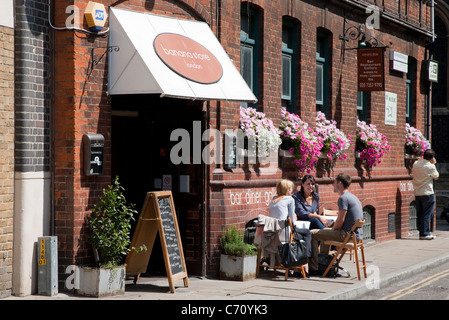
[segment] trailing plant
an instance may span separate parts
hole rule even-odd
[[[243,232],[239,231],[234,224],[223,231],[223,235],[219,239],[220,246],[224,254],[229,255],[244,256],[257,254],[257,248],[253,245],[244,242],[243,237],[244,237]]]
[[[265,116],[265,114],[261,112],[257,112],[255,108],[244,108],[240,107],[240,114],[239,127],[241,132],[245,134],[248,138],[253,140],[253,145],[257,147],[258,156],[262,157],[266,157],[273,151],[277,150],[282,141],[279,136],[279,130],[274,125],[271,119]]]
[[[415,128],[411,126],[407,122],[405,126],[406,131],[405,138],[406,138],[405,149],[405,153],[418,156],[422,156],[425,151],[427,150],[428,146],[423,135],[420,130]]]
[[[284,107],[281,111],[280,135],[282,139],[292,141],[292,147],[288,151],[293,154],[295,159],[295,163],[299,171],[309,173],[315,170],[315,166],[321,152],[322,144],[315,134],[314,130],[309,127],[307,123],[301,120],[299,116],[293,113],[289,113]]]
[[[375,125],[371,124],[367,124],[363,121],[357,120],[357,137],[356,142],[355,151],[360,152],[360,159],[366,167],[371,167],[381,163],[381,158],[392,148],[388,143],[387,137],[378,131]]]
[[[113,267],[121,264],[122,260],[131,249],[139,252],[146,249],[145,244],[138,248],[128,248],[130,241],[131,222],[137,213],[132,204],[128,205],[123,194],[124,188],[119,184],[118,176],[114,181],[113,185],[109,185],[107,189],[103,189],[103,193],[98,202],[94,207],[91,214],[87,219],[91,230],[91,234],[90,239],[93,246],[98,252],[98,263],[100,267]]]
[[[327,120],[323,112],[318,111],[316,118],[316,126],[315,131],[317,135],[321,141],[323,145],[321,151],[330,161],[334,160],[339,159],[339,160],[346,159],[347,155],[344,151],[348,149],[350,145],[351,139],[349,135],[347,137],[341,130],[337,128],[337,122],[334,120]]]

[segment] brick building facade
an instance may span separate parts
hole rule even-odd
[[[275,191],[275,184],[282,177],[291,178],[297,185],[299,175],[291,158],[275,152],[259,165],[240,165],[230,169],[222,164],[188,163],[176,165],[170,161],[170,151],[177,142],[169,138],[174,129],[184,129],[193,137],[196,133],[195,124],[201,124],[201,134],[205,129],[236,130],[239,122],[239,102],[162,97],[158,94],[130,94],[110,95],[108,91],[111,68],[108,58],[115,54],[107,32],[96,34],[82,31],[88,28],[83,15],[88,1],[35,1],[26,1],[35,9],[26,13],[40,18],[41,27],[30,31],[28,37],[35,38],[33,52],[43,53],[42,62],[30,67],[39,71],[30,104],[16,98],[16,111],[32,107],[33,120],[26,123],[40,152],[28,150],[16,155],[16,171],[31,175],[43,191],[41,220],[47,225],[43,233],[57,235],[60,279],[62,285],[66,265],[91,263],[92,251],[88,239],[89,232],[85,220],[103,189],[117,174],[125,188],[127,199],[141,208],[146,192],[166,187],[172,190],[177,212],[189,274],[217,275],[219,262],[218,239],[225,225],[236,224],[242,229],[260,214],[268,214],[268,204]],[[421,77],[421,62],[427,58],[426,44],[431,40],[431,7],[429,1],[358,1],[354,0],[314,1],[279,0],[227,1],[105,1],[98,0],[109,10],[113,8],[207,23],[238,70],[242,64],[241,51],[247,40],[242,35],[250,36],[253,56],[253,82],[248,83],[258,100],[255,106],[273,120],[277,127],[280,122],[280,110],[283,105],[309,123],[314,123],[317,110],[325,111],[327,118],[336,120],[340,129],[352,137],[356,136],[356,118],[360,117],[376,126],[388,139],[391,149],[384,157],[381,164],[368,170],[358,164],[351,147],[347,159],[335,161],[335,167],[316,171],[321,199],[321,208],[336,208],[337,195],[332,190],[333,177],[342,171],[350,174],[354,180],[350,190],[359,197],[369,220],[366,236],[378,242],[404,237],[414,231],[413,208],[413,191],[410,174],[404,163],[405,121],[424,132],[426,124],[427,84]],[[385,90],[369,92],[363,95],[365,101],[358,114],[357,71],[357,55],[358,39],[340,40],[351,26],[359,26],[369,39],[375,38],[384,49]],[[89,176],[84,173],[83,134],[101,133],[105,138],[103,175]],[[284,99],[281,92],[283,39],[293,54],[292,82],[294,86],[289,99]],[[385,125],[385,91],[397,94],[396,125]],[[391,50],[409,56],[408,73],[390,69],[389,58]],[[323,99],[318,104],[316,87],[317,65],[323,61],[325,80]],[[165,269],[156,245],[147,272],[160,272]],[[368,18],[378,18],[379,24],[372,31],[366,27]],[[27,51],[18,59],[25,67]],[[26,139],[16,139],[17,146],[25,146]],[[406,115],[407,100],[413,110]],[[181,186],[187,175],[188,185]],[[170,178],[166,186],[164,177]],[[22,202],[32,203],[32,198]],[[19,87],[25,93],[26,86]],[[31,246],[32,239],[25,242]]]

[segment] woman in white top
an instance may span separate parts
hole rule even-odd
[[[285,220],[290,216],[292,223],[296,220],[295,209],[295,202],[292,196],[291,196],[294,190],[294,183],[287,179],[282,179],[277,183],[276,188],[276,194],[271,201],[269,207],[269,216],[276,219]],[[306,245],[308,249],[309,257],[311,256],[310,233],[309,229],[296,229],[300,234],[306,242]],[[287,242],[289,239],[285,237],[288,236],[290,232],[290,228],[291,227],[287,226],[287,233],[285,230],[281,231],[280,238],[281,242]],[[308,264],[304,265],[306,274],[308,278]]]
[[[282,179],[277,183],[276,188],[276,194],[271,201],[269,207],[269,216],[281,220],[286,220],[289,216],[293,223],[295,216],[295,202],[291,195],[293,191],[294,186],[293,182],[287,179]]]

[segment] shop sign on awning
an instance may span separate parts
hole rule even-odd
[[[109,54],[109,68],[108,91],[109,95],[126,94],[161,94],[161,96],[189,99],[212,100],[223,100],[249,102],[257,102],[256,98],[211,30],[206,23],[120,9],[110,8],[109,15],[109,46],[120,47]]]

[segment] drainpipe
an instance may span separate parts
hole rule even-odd
[[[431,130],[431,118],[432,96],[432,82],[429,81],[428,95],[427,112],[426,134],[427,139],[429,140],[429,143],[431,143],[431,138],[430,134]],[[431,0],[431,29],[432,39],[431,43],[434,43],[435,39],[434,18],[434,4],[435,6],[434,0]],[[429,54],[429,58],[433,60],[433,55],[431,51]]]

